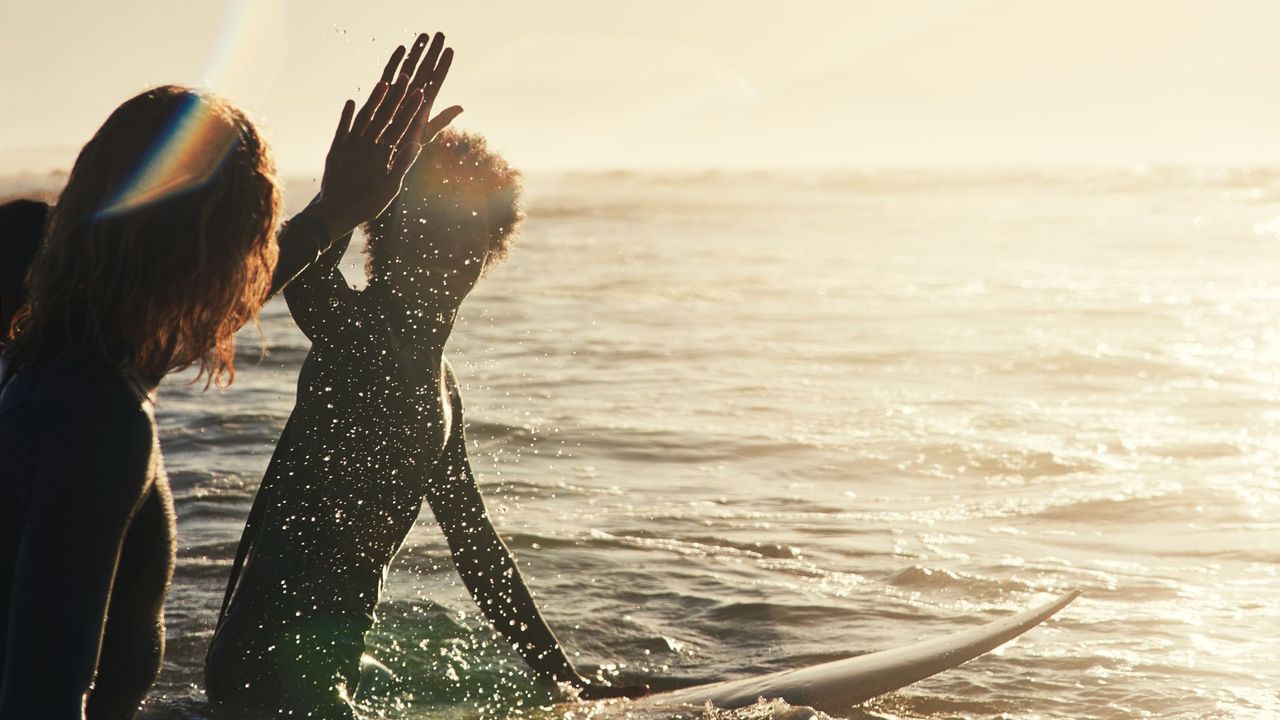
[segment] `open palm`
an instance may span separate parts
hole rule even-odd
[[[419,35],[410,52],[401,46],[394,51],[379,80],[357,114],[353,100],[345,102],[326,161],[320,197],[310,210],[322,218],[334,236],[339,236],[381,213],[400,191],[404,177],[419,155],[424,144],[430,141],[463,110],[458,106],[451,106],[432,117],[431,110],[452,62],[453,49],[444,47],[444,35],[438,32],[428,46],[428,34]]]

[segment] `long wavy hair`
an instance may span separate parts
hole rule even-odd
[[[49,218],[44,237],[26,278],[29,300],[14,319],[14,339],[8,348],[17,369],[86,352],[104,354],[125,370],[155,382],[167,372],[197,363],[205,384],[227,385],[234,379],[234,333],[252,319],[267,297],[277,255],[274,231],[280,212],[280,192],[267,146],[246,114],[216,95],[177,86],[161,86],[142,93],[118,107],[80,153]]]

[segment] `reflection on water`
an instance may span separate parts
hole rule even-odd
[[[532,178],[530,222],[520,248],[469,299],[450,349],[464,383],[477,469],[497,520],[557,631],[583,664],[661,687],[799,665],[951,632],[1080,587],[1085,597],[1014,645],[850,713],[857,718],[1275,717],[1280,714],[1280,578],[1280,236],[1280,176],[1263,172],[888,172],[823,176],[630,176]],[[204,714],[198,671],[241,523],[291,401],[305,343],[275,302],[263,320],[270,354],[259,366],[250,331],[234,389],[217,395],[171,380],[160,398],[161,425],[180,515],[181,565],[169,603],[170,654],[151,711],[156,717]],[[402,686],[370,700],[388,718],[554,715],[516,657],[489,638],[455,576],[443,543],[426,512],[391,576],[371,652],[405,678]],[[801,718],[805,710],[767,704],[729,714],[689,708],[684,717]]]

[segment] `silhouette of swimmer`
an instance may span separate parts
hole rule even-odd
[[[21,199],[0,205],[0,351],[8,339],[13,318],[19,308],[27,299],[25,275],[35,255],[50,209],[48,204],[39,200]]]
[[[644,690],[592,684],[578,674],[543,619],[509,552],[492,525],[468,462],[463,409],[457,378],[442,354],[460,305],[485,270],[504,257],[522,216],[518,204],[518,176],[475,135],[447,132],[425,151],[398,200],[367,228],[369,254],[367,289],[351,290],[337,266],[346,242],[332,249],[285,291],[291,313],[313,344],[300,372],[296,404],[271,460],[249,516],[228,587],[223,612],[206,661],[206,685],[210,698],[227,707],[326,718],[353,718],[350,702],[360,681],[361,657],[388,566],[417,518],[424,496],[442,530],[464,583],[490,622],[541,676],[578,686],[588,698],[640,693]]]

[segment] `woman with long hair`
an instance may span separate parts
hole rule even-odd
[[[281,197],[268,149],[250,119],[227,101],[200,91],[170,85],[146,91],[118,107],[81,152],[48,221],[43,240],[26,278],[28,302],[18,313],[0,368],[0,688],[0,718],[131,718],[160,669],[164,641],[162,609],[174,562],[174,514],[160,455],[153,410],[157,385],[166,373],[195,364],[207,384],[229,384],[233,377],[234,336],[271,294],[357,225],[376,216],[393,199],[422,146],[461,111],[454,106],[432,118],[429,110],[452,61],[439,33],[429,47],[424,34],[409,53],[398,47],[362,109],[347,101],[328,155],[320,196],[275,236]]]

